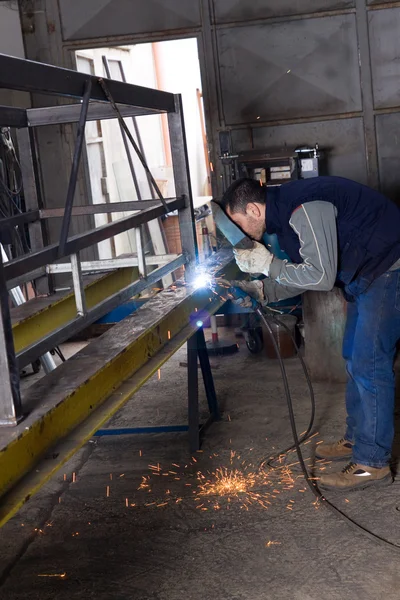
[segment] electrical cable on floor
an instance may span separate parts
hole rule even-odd
[[[302,367],[309,391],[311,404],[311,413],[309,423],[305,432],[298,441],[299,444],[304,443],[308,438],[312,430],[314,424],[316,407],[314,390],[312,384],[305,362],[301,354],[300,349],[296,341],[292,332],[286,324],[281,321],[272,313],[272,318],[287,331],[290,336],[296,351],[296,355]],[[268,460],[267,465],[272,468],[276,467],[272,463],[278,459],[281,456],[295,449],[296,449],[296,443],[293,444],[281,451],[276,455]],[[279,349],[276,345],[275,350],[278,348],[279,356],[280,359],[281,357]],[[264,316],[262,318],[266,320]]]
[[[294,444],[288,449],[278,453],[279,456],[295,448],[302,471],[307,484],[314,496],[334,514],[343,520],[354,530],[362,534],[369,539],[399,551],[400,545],[390,541],[385,538],[374,533],[354,520],[327,499],[318,488],[310,476],[304,461],[300,445],[305,439],[311,427],[309,426],[305,435],[299,441],[294,413],[292,400],[286,371],[283,360],[280,353],[279,348],[271,327],[261,308],[257,308],[256,312],[262,320],[266,327],[272,341],[280,367],[287,403]],[[288,331],[295,346],[297,355],[300,359],[300,352],[297,344],[294,339],[293,334],[285,324],[273,315],[274,320]],[[310,390],[312,386],[304,361],[301,356],[301,361]],[[312,402],[312,417],[310,424],[314,421],[315,402],[313,390],[311,394]]]
[[[66,359],[62,352],[60,347],[58,346],[55,347],[55,348],[51,350],[51,354],[57,354],[59,358],[60,358],[63,363],[64,361],[65,363]]]

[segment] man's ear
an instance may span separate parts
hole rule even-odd
[[[246,214],[247,216],[252,217],[258,219],[261,217],[261,212],[260,207],[257,203],[253,203],[251,202],[247,204],[246,209]]]

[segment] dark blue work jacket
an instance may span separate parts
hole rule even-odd
[[[277,234],[280,247],[295,264],[304,262],[299,253],[300,245],[299,239],[289,223],[293,211],[302,204],[314,201],[323,201],[332,203],[337,209],[338,261],[336,285],[344,290],[349,300],[366,290],[372,281],[387,271],[400,257],[400,209],[390,200],[378,192],[361,184],[339,177],[320,177],[313,179],[294,181],[275,188],[267,188],[266,215],[267,234]]]

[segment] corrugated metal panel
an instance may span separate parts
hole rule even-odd
[[[333,17],[222,29],[218,31],[219,52],[223,106],[226,122],[232,124],[255,122],[259,119],[268,120],[303,117],[351,112],[361,110],[361,96],[357,47],[357,40],[354,14]]]
[[[400,8],[389,9],[372,11],[369,15],[369,23],[371,54],[371,64],[373,79],[373,85],[375,108],[385,108],[400,105],[400,63],[399,59],[400,53]]]
[[[78,0],[60,0],[60,8],[64,40],[70,40],[85,39],[134,34],[158,31],[178,30],[200,26],[200,14],[198,2],[194,2],[186,0]]]
[[[382,115],[376,116],[376,126],[377,130],[379,167],[380,173],[382,191],[398,203],[400,205],[400,180],[399,176],[400,170],[400,113]]]
[[[325,11],[345,9],[354,7],[354,0],[305,0],[294,2],[290,0],[214,0],[214,5],[215,21],[218,23],[235,22],[253,19],[313,13],[320,11]]]

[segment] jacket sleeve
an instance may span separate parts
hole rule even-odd
[[[305,290],[299,290],[299,288],[283,285],[274,280],[268,277],[263,280],[265,301],[267,304],[279,302],[279,301],[295,297],[302,293]]]
[[[297,291],[295,295],[308,290],[327,291],[332,289],[336,280],[338,253],[336,218],[337,214],[335,206],[329,202],[313,201],[299,207],[292,213],[289,224],[298,236],[300,241],[300,254],[303,260],[298,264],[274,257],[269,270],[269,276],[265,282],[265,292],[268,297],[268,289],[274,292],[276,284]],[[275,285],[271,285],[273,279]]]

